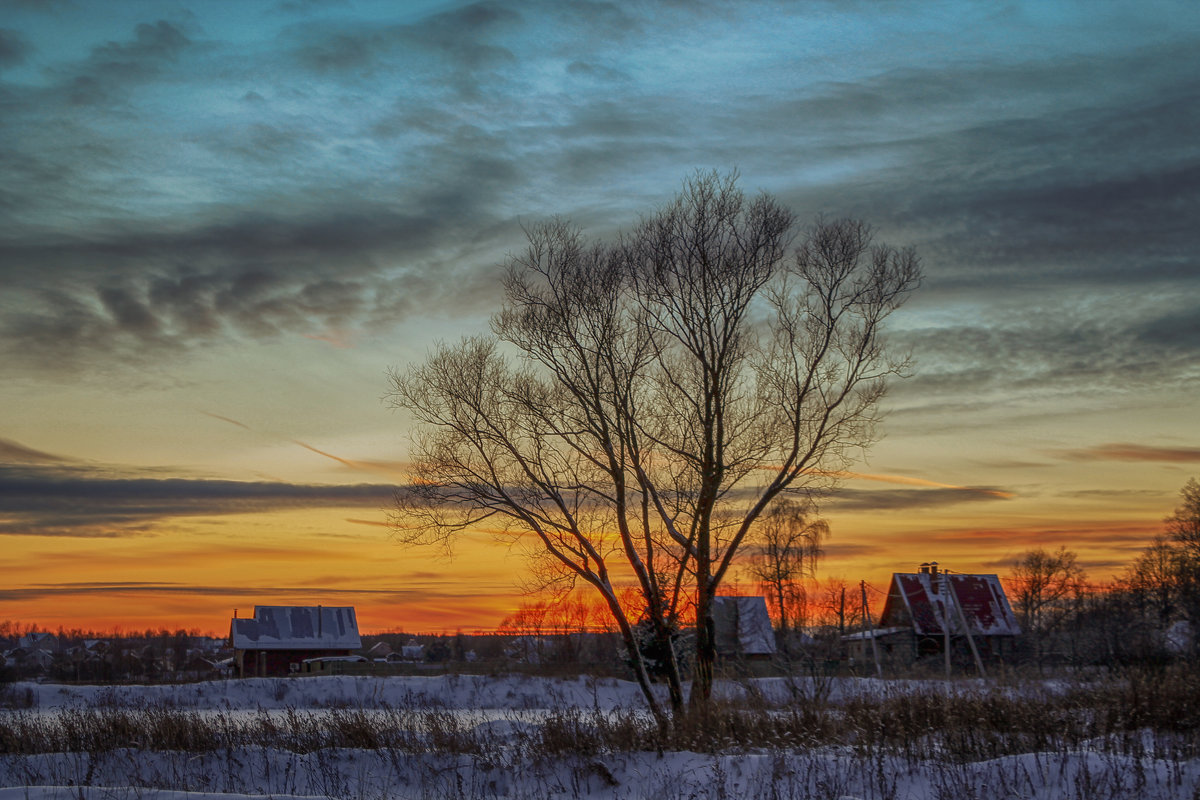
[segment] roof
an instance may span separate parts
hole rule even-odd
[[[720,596],[713,598],[712,615],[714,624],[716,649],[719,653],[745,655],[770,655],[776,652],[775,637],[765,601],[762,596]]]
[[[321,606],[255,606],[253,618],[236,618],[231,621],[231,637],[233,648],[241,650],[358,650],[361,645],[354,608]]]
[[[959,635],[963,632],[959,609],[971,634],[983,636],[1015,636],[1021,632],[999,579],[995,574],[965,574],[964,573],[895,573],[879,623],[881,627],[909,624],[920,635],[944,635],[943,621],[948,617],[950,635]],[[950,603],[945,602],[945,587],[950,589]]]

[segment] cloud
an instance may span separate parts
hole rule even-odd
[[[1194,212],[1200,211],[1200,180],[1191,133],[1200,123],[1194,80],[1200,57],[1185,24],[1168,37],[1150,20],[1131,20],[1126,35],[1049,41],[986,9],[964,7],[977,57],[965,60],[937,21],[914,9],[890,10],[886,19],[922,43],[920,63],[891,48],[854,3],[826,12],[769,8],[484,2],[432,13],[361,19],[349,5],[293,4],[312,17],[263,18],[264,34],[251,41],[165,19],[139,23],[118,41],[96,43],[80,58],[54,62],[45,86],[12,88],[0,120],[0,204],[23,222],[0,237],[9,301],[0,313],[5,358],[30,370],[74,372],[95,363],[149,365],[218,343],[307,337],[345,346],[417,314],[488,311],[495,303],[495,264],[521,239],[517,221],[561,211],[606,233],[662,200],[693,167],[739,164],[750,185],[778,189],[803,216],[818,210],[861,215],[920,248],[930,277],[916,302],[938,307],[962,293],[1023,301],[1029,313],[1018,320],[991,302],[948,323],[896,338],[918,353],[920,390],[988,388],[1005,382],[1113,385],[1124,369],[1137,368],[1139,379],[1184,381],[1179,367],[1200,352],[1194,304]],[[1133,303],[1114,319],[1095,313],[1097,294],[1144,296],[1153,289],[1163,304]],[[1054,46],[1015,48],[1014,33]],[[92,102],[88,115],[71,114],[70,102]],[[846,35],[811,42],[831,25]]]
[[[966,492],[977,492],[1000,499],[1010,499],[1014,497],[1013,493],[1001,490],[954,485],[910,476],[883,474],[873,474],[844,471],[819,473],[843,478],[930,488],[945,489]]]
[[[6,28],[0,28],[0,69],[23,64],[33,49],[28,40],[18,31]]]
[[[61,73],[61,81],[70,103],[74,105],[107,104],[131,87],[156,78],[185,51],[192,46],[191,40],[175,25],[165,20],[160,20],[154,23],[140,23],[135,27],[132,39],[124,42],[110,41],[93,49],[85,61]]]
[[[0,464],[24,463],[31,464],[67,463],[75,460],[69,458],[44,452],[30,448],[12,440],[0,438]]]
[[[886,554],[891,549],[887,546],[871,544],[840,542],[833,542],[822,545],[823,556],[827,559],[834,560],[857,560]]]
[[[158,524],[170,518],[270,512],[284,509],[364,507],[380,509],[392,505],[395,486],[378,484],[324,485],[175,478],[109,477],[92,468],[0,467],[0,535],[18,535],[104,538],[154,534]]]
[[[38,584],[0,589],[0,601],[7,602],[41,600],[67,596],[141,595],[152,596],[206,596],[266,598],[273,602],[281,602],[294,597],[368,598],[401,601],[431,600],[463,596],[461,591],[450,589],[441,590],[427,584],[407,589],[374,589],[358,587],[350,588],[335,586],[264,586],[240,585],[234,586],[141,582],[64,582],[66,583]]]
[[[432,15],[410,24],[391,25],[365,24],[357,22],[294,25],[287,33],[292,57],[297,65],[320,76],[355,82],[400,70],[428,73],[432,67],[439,75],[439,88],[451,90],[451,96],[460,101],[484,99],[489,88],[498,81],[495,72],[516,66],[517,58],[509,48],[498,43],[498,36],[517,27],[522,19],[519,13],[503,4],[480,2]]]
[[[1109,519],[1080,519],[1059,525],[1038,525],[1020,527],[955,529],[929,532],[925,534],[929,542],[977,549],[981,552],[995,552],[999,549],[1007,549],[1015,557],[1023,550],[1038,547],[1053,549],[1063,545],[1074,550],[1098,549],[1104,552],[1126,551],[1132,554],[1144,548],[1161,530],[1161,525],[1156,523],[1115,522]],[[989,566],[1011,565],[1011,560],[990,562]]]
[[[992,487],[965,487],[961,488],[906,490],[864,490],[840,488],[822,502],[837,511],[888,511],[951,506],[969,502],[993,501],[1011,498],[1011,494]]]
[[[1150,446],[1128,443],[1107,443],[1088,448],[1050,451],[1054,455],[1068,460],[1083,461],[1118,461],[1141,462],[1183,463],[1193,463],[1200,462],[1200,447],[1174,447]]]

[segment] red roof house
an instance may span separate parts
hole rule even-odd
[[[939,571],[937,563],[922,564],[918,573],[893,573],[884,607],[877,624],[876,643],[885,642],[890,660],[901,662],[944,652],[948,632],[953,655],[965,657],[972,642],[982,658],[995,658],[1009,654],[1021,631],[998,576],[994,574],[964,574]],[[870,637],[866,637],[862,655],[867,656]]]

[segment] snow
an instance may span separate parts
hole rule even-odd
[[[642,709],[640,693],[632,682],[586,677],[559,679],[504,676],[449,675],[405,677],[328,676],[307,678],[229,680],[178,686],[69,686],[17,683],[14,695],[31,700],[30,710],[0,710],[0,725],[6,714],[58,714],[89,708],[154,707],[212,712],[333,714],[336,709],[426,708],[459,711],[473,731],[499,743],[490,754],[412,752],[382,747],[371,749],[326,748],[300,753],[256,745],[191,753],[135,747],[98,753],[70,752],[24,755],[0,752],[0,800],[238,800],[251,797],[301,797],[435,799],[614,798],[668,800],[711,798],[844,798],[854,800],[1017,797],[1040,800],[1141,798],[1159,800],[1195,797],[1200,791],[1200,759],[1173,759],[1156,750],[1152,733],[1136,756],[1096,741],[1077,750],[1018,754],[979,762],[923,761],[845,747],[746,749],[729,748],[716,753],[676,752],[613,752],[530,759],[503,744],[535,729],[539,714],[566,709],[607,712]],[[939,687],[968,692],[975,683],[877,681],[873,679],[800,680],[775,678],[717,685],[720,696],[754,695],[770,703],[798,703],[818,693],[831,697],[874,696]]]
[[[355,650],[361,647],[354,607],[306,606],[255,606],[253,618],[236,618],[231,621],[231,638],[235,649],[249,649],[292,650],[297,649]]]

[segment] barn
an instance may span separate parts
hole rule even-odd
[[[953,659],[964,660],[972,658],[974,650],[982,660],[992,660],[1011,655],[1021,631],[998,576],[994,574],[968,574],[940,571],[937,562],[921,564],[918,573],[893,573],[883,611],[874,632],[874,644],[880,651],[881,660],[897,664],[909,663],[925,656],[944,655],[948,637]],[[865,633],[847,642],[853,658],[865,660],[873,658],[871,633]]]
[[[299,672],[304,660],[324,657],[347,656],[362,647],[354,607],[306,606],[256,606],[252,618],[234,617],[231,621],[230,635],[235,672],[241,677],[284,675]]]

